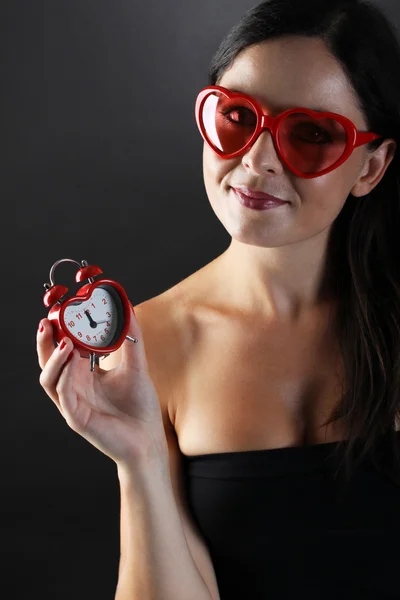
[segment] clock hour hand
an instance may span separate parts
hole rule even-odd
[[[93,320],[88,310],[84,311],[84,313],[87,316],[90,323],[90,327],[92,328],[96,328],[97,327],[97,323]]]

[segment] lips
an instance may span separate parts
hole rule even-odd
[[[269,194],[262,192],[254,191],[249,188],[245,187],[238,187],[233,189],[243,195],[251,199],[264,201],[265,202],[272,202],[280,204],[283,204],[287,202],[279,198]]]

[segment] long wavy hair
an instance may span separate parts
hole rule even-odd
[[[324,425],[342,419],[348,435],[335,445],[334,453],[342,450],[347,482],[351,477],[353,470],[368,454],[376,468],[400,486],[400,433],[396,435],[395,424],[400,417],[400,112],[400,47],[397,30],[378,7],[364,0],[267,0],[250,9],[223,39],[209,66],[209,85],[217,85],[238,54],[251,45],[289,34],[321,38],[342,67],[358,96],[359,106],[368,124],[368,129],[397,142],[396,152],[382,179],[370,193],[346,203],[331,228],[327,258],[326,279],[338,306],[334,321],[344,369],[340,401]],[[367,149],[373,151],[383,142],[379,139],[367,145]]]

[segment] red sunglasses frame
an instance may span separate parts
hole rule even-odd
[[[223,159],[229,159],[244,154],[255,142],[263,130],[270,129],[274,144],[280,158],[289,169],[296,175],[303,178],[313,178],[321,176],[334,170],[347,160],[355,148],[362,145],[384,137],[372,132],[359,132],[351,120],[337,113],[315,111],[311,109],[299,107],[289,109],[274,117],[263,113],[259,103],[253,98],[245,93],[233,92],[222,86],[207,86],[200,91],[197,97],[195,107],[195,116],[198,128],[204,140],[213,151]],[[277,134],[280,123],[285,117],[300,111],[317,119],[326,117],[335,119],[345,128],[347,139],[345,150],[339,159],[329,167],[315,174],[304,174],[288,163],[283,154]],[[254,133],[248,142],[240,150],[230,154],[222,153],[207,137],[205,128],[200,118],[201,112],[206,98],[214,91],[218,91],[230,98],[242,98],[251,104],[257,116],[257,124]]]

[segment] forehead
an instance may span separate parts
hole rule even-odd
[[[273,115],[296,106],[338,113],[351,119],[359,130],[365,128],[365,120],[358,106],[358,99],[341,66],[319,38],[306,38],[298,36],[287,36],[265,42],[247,48],[238,55],[229,69],[223,75],[218,84],[227,88],[248,94],[257,100]]]

